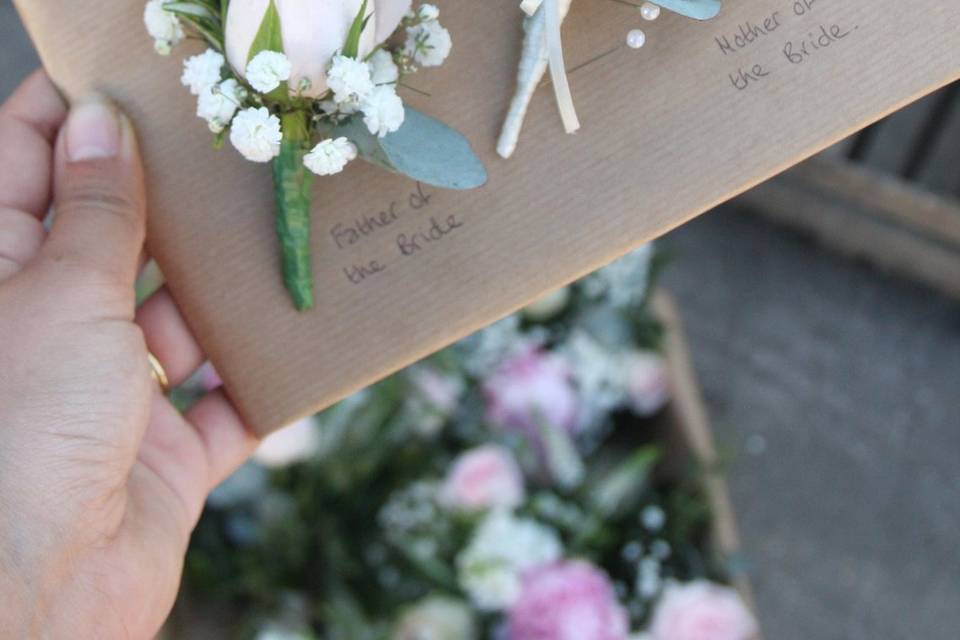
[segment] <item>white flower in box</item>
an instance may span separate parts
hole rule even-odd
[[[475,532],[468,546],[457,558],[458,576],[461,586],[469,595],[475,606],[484,611],[498,611],[509,607],[514,603],[520,592],[522,575],[526,572],[558,560],[563,552],[561,543],[554,530],[535,521],[502,511],[493,511],[484,519]]]

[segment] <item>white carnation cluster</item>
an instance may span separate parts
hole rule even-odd
[[[334,139],[326,139],[315,146],[304,158],[304,164],[309,170],[318,175],[333,175],[343,170],[347,163],[356,158],[358,153],[356,146],[345,137],[341,137]]]
[[[266,94],[272,92],[289,79],[292,71],[292,65],[285,54],[273,51],[265,50],[257,54],[248,64],[246,70],[246,78],[251,87],[257,91]]]
[[[562,556],[563,548],[557,533],[552,529],[533,520],[516,516],[508,511],[494,510],[489,513],[476,530],[469,544],[457,558],[458,578],[461,586],[469,595],[475,606],[484,611],[496,611],[508,608],[515,602],[520,592],[522,574],[557,560]]]
[[[334,109],[341,114],[348,114],[362,112],[365,125],[371,134],[382,137],[399,129],[403,123],[405,114],[402,99],[397,95],[394,83],[399,76],[399,70],[390,58],[389,63],[381,56],[369,62],[338,55],[333,58],[327,74],[328,85],[333,93],[332,101]],[[391,82],[376,82],[391,77],[396,78]]]

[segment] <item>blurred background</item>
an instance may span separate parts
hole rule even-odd
[[[709,412],[722,447],[735,452],[728,477],[766,636],[780,640],[835,639],[956,638],[960,623],[960,371],[960,105],[955,85],[931,96],[763,186],[669,234],[659,245],[672,259],[661,280],[679,302]],[[9,0],[0,3],[0,96],[6,97],[38,63]]]

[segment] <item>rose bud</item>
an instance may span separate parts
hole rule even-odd
[[[275,3],[280,19],[284,51],[292,66],[289,84],[291,92],[302,91],[303,95],[314,97],[322,96],[327,90],[326,70],[334,54],[344,47],[351,25],[361,9],[362,0],[231,0],[225,27],[225,47],[228,61],[239,76],[244,76],[252,47],[271,2]],[[358,55],[361,60],[395,31],[404,15],[410,8],[412,0],[368,0],[367,13],[372,15],[371,22],[361,35]]]

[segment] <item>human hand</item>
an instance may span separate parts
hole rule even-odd
[[[0,629],[16,638],[150,638],[159,630],[175,599],[189,536],[198,519],[207,493],[249,455],[256,443],[222,392],[213,390],[181,417],[151,379],[147,347],[160,359],[174,385],[185,379],[205,359],[167,291],[161,290],[135,312],[134,283],[142,259],[145,213],[143,174],[134,132],[128,120],[99,98],[83,101],[69,113],[46,75],[38,71],[0,109],[0,603]],[[41,224],[52,199],[56,216],[49,235]]]

